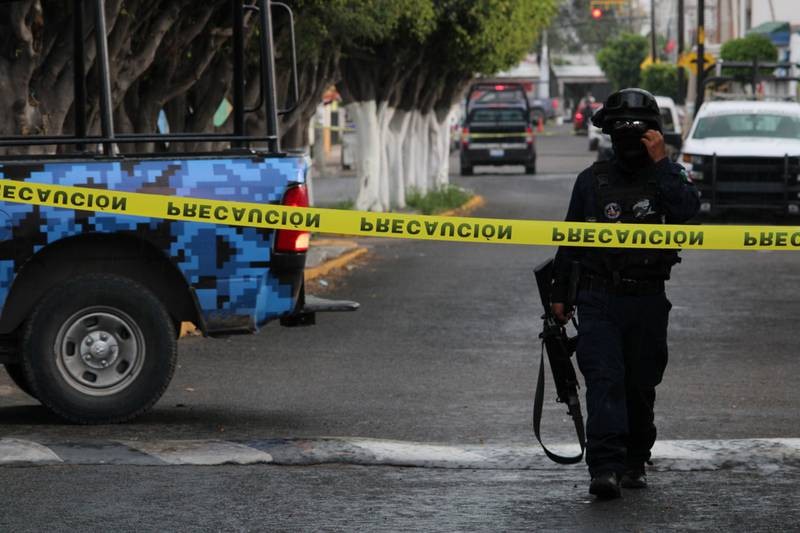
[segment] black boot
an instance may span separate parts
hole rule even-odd
[[[621,479],[620,483],[622,487],[630,489],[641,489],[647,487],[647,480],[644,466],[639,467],[627,468]]]
[[[592,477],[589,489],[589,493],[598,497],[598,499],[612,499],[620,497],[621,493],[619,481],[616,472],[604,472]]]

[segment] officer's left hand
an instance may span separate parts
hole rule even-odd
[[[664,139],[662,134],[656,130],[647,130],[640,141],[645,145],[651,159],[656,163],[667,157],[666,147]]]

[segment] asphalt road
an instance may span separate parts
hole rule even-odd
[[[170,389],[152,412],[127,425],[90,427],[65,426],[0,376],[0,436],[50,441],[72,441],[350,436],[455,444],[531,445],[530,415],[538,356],[539,304],[531,269],[554,253],[554,249],[513,246],[366,240],[371,253],[351,271],[315,291],[361,302],[358,313],[320,316],[314,328],[286,329],[272,323],[257,335],[219,339],[188,338],[180,342],[180,365]],[[282,529],[565,530],[663,530],[793,529],[800,527],[795,486],[800,479],[796,467],[773,471],[658,472],[653,488],[604,507],[586,505],[585,474],[580,466],[544,472],[499,472],[344,466],[290,467],[258,466],[195,467],[69,466],[0,469],[0,529],[120,529]],[[658,394],[656,421],[661,439],[724,439],[766,437],[800,437],[795,318],[800,294],[800,259],[790,252],[685,252],[667,291],[674,306],[670,326],[670,364]],[[475,216],[513,218],[562,219],[575,174],[592,161],[584,137],[556,136],[539,138],[539,175],[525,176],[520,169],[478,169],[474,177],[453,179],[483,195],[488,203]],[[575,439],[561,407],[549,401],[542,430],[550,443]]]

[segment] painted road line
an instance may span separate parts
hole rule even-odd
[[[269,453],[236,442],[216,440],[165,440],[163,441],[127,441],[121,443],[130,448],[157,458],[165,463],[172,465],[207,465],[271,463],[273,459]]]
[[[125,465],[221,465],[234,464],[313,465],[334,463],[369,466],[398,466],[453,469],[548,470],[565,468],[550,462],[536,445],[455,445],[379,439],[338,437],[323,437],[306,439],[263,439],[230,441],[210,440],[95,441],[63,443],[50,443],[19,439],[0,439],[0,465],[32,465],[67,464],[90,465],[108,464]],[[788,468],[800,469],[800,438],[772,438],[766,439],[692,440],[667,440],[657,442],[653,450],[654,471],[752,470],[767,472]],[[573,453],[578,450],[576,445],[555,445],[559,453]],[[577,464],[569,468],[583,468]]]
[[[15,464],[48,464],[61,463],[62,459],[53,451],[48,447],[32,441],[12,438],[4,438],[0,440],[0,465]]]

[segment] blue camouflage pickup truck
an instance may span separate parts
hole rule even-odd
[[[0,360],[15,383],[62,418],[78,423],[114,423],[128,420],[150,409],[168,387],[176,365],[177,340],[182,322],[192,322],[207,336],[255,331],[273,318],[288,326],[314,324],[314,312],[354,310],[358,304],[317,299],[304,294],[304,270],[310,234],[291,230],[273,230],[147,218],[92,211],[93,192],[119,191],[308,207],[306,184],[308,162],[304,156],[284,153],[280,150],[276,102],[271,10],[285,5],[258,0],[262,103],[267,115],[265,135],[248,135],[245,131],[243,96],[243,2],[232,1],[234,86],[233,90],[233,134],[114,134],[103,1],[94,0],[97,59],[101,136],[86,133],[87,98],[85,88],[75,84],[75,136],[0,138],[0,172]],[[67,208],[9,202],[5,193],[12,186],[22,198],[27,183],[77,186],[88,189]],[[191,142],[204,140],[229,143],[230,148],[213,153],[121,155],[119,147],[138,142]],[[87,72],[80,38],[75,40],[75,68]],[[13,155],[33,147],[49,147],[54,155]],[[74,31],[83,35],[81,16],[74,16]],[[256,143],[267,146],[266,150],[249,147]]]

